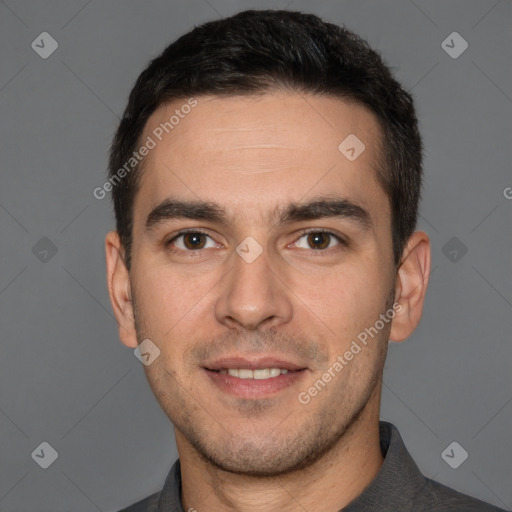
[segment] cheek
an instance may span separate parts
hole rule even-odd
[[[179,271],[171,271],[164,266],[148,265],[146,269],[139,268],[136,288],[137,308],[138,315],[151,336],[169,345],[168,340],[173,340],[172,346],[177,349],[179,340],[186,338],[193,332],[197,334],[202,325],[197,319],[198,317],[205,318],[205,309],[208,305],[208,291],[212,289],[216,281],[210,278],[208,273],[202,274],[188,275]]]
[[[316,275],[314,279],[301,277],[292,287],[303,302],[313,319],[322,326],[328,336],[332,337],[334,332],[342,344],[351,336],[355,336],[363,329],[373,324],[383,311],[389,294],[388,283],[384,279],[385,273],[384,269],[380,270],[376,264],[362,264],[362,258],[360,264],[340,267],[322,275]]]

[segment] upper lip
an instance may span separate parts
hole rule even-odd
[[[261,357],[247,357],[233,356],[231,357],[224,357],[209,363],[204,364],[204,368],[211,370],[232,369],[249,369],[253,370],[258,369],[273,368],[286,369],[291,371],[305,369],[305,367],[283,359],[269,356]]]

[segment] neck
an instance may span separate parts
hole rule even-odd
[[[260,512],[264,503],[266,512],[286,512],[300,510],[314,510],[320,512],[337,512],[362,493],[375,477],[383,463],[379,435],[379,413],[380,389],[376,389],[360,415],[345,432],[331,450],[307,468],[277,477],[254,477],[227,472],[206,462],[187,442],[180,432],[176,430],[176,438],[180,459],[182,483],[181,501],[185,511],[191,510],[225,512]]]

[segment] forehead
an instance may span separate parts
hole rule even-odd
[[[197,97],[192,104],[187,98],[160,106],[148,120],[141,138],[142,143],[151,138],[155,145],[143,160],[140,187],[135,206],[146,210],[169,195],[220,202],[237,210],[240,215],[254,211],[264,212],[266,207],[274,206],[278,202],[297,201],[309,195],[336,194],[356,200],[363,204],[386,207],[386,198],[377,180],[380,132],[375,116],[363,106],[332,97],[278,92],[255,96],[220,97],[216,96]]]

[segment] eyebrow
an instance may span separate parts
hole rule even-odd
[[[341,198],[328,198],[324,197],[314,199],[307,203],[291,203],[282,207],[276,207],[268,220],[273,224],[281,224],[327,218],[333,218],[347,220],[357,223],[364,231],[374,228],[369,212],[361,206],[349,200]],[[226,225],[230,224],[230,218],[223,207],[213,202],[207,201],[186,201],[169,198],[154,207],[146,218],[145,227],[147,232],[157,225],[169,220],[178,219],[207,220],[214,223]]]

